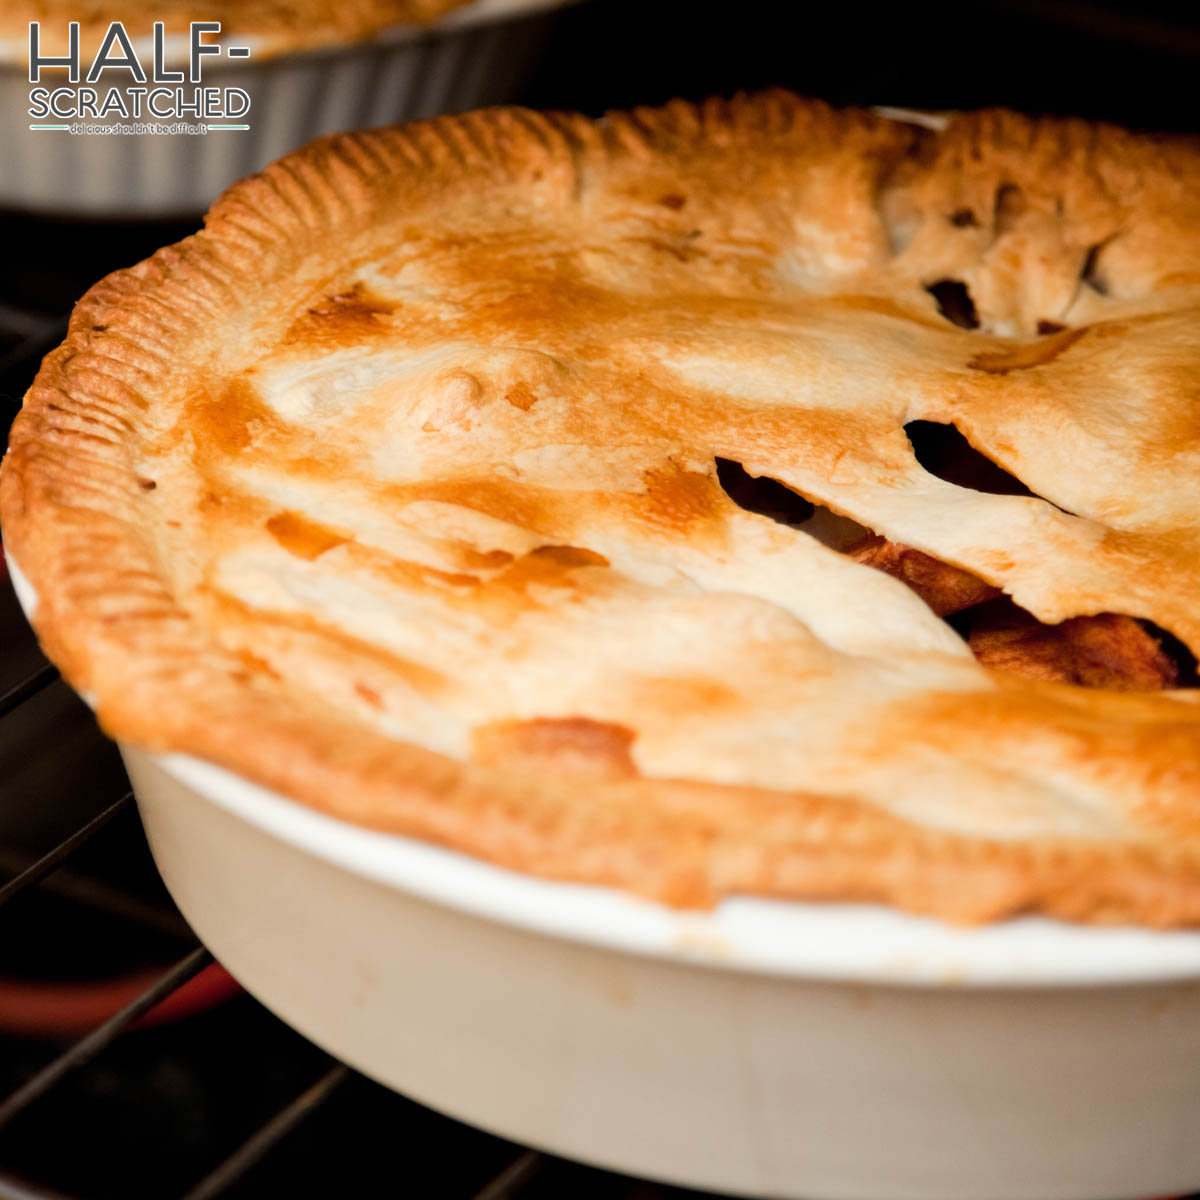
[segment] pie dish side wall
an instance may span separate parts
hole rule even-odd
[[[278,1015],[367,1074],[439,1110],[510,1138],[600,1165],[670,1181],[758,1196],[920,1200],[1048,1200],[1182,1191],[1200,1181],[1200,1145],[1192,1135],[1200,1116],[1200,1002],[1194,982],[1096,988],[917,988],[772,977],[621,952],[526,930],[407,894],[301,851],[186,786],[150,754],[124,749],[156,860],[187,919],[227,967]],[[536,881],[552,907],[557,885]]]
[[[1193,983],[1200,978],[1200,932],[1081,926],[1038,917],[1024,917],[984,926],[960,927],[870,904],[811,904],[745,897],[728,900],[711,911],[685,911],[635,898],[617,890],[542,880],[413,839],[375,832],[310,809],[214,765],[180,754],[154,755],[119,742],[140,797],[151,803],[160,792],[223,808],[231,817],[331,866],[424,901],[537,934],[679,964],[798,979],[870,984],[888,987],[1037,989]],[[10,552],[7,559],[14,588],[27,616],[34,617],[37,595]],[[150,780],[143,798],[143,776]]]
[[[1086,929],[1033,920],[964,931],[863,906],[857,940],[869,956],[848,969],[845,932],[818,906],[759,900],[741,931],[776,939],[793,921],[773,972],[721,924],[722,912],[689,916],[606,891],[527,878],[432,847],[342,824],[194,760],[148,753],[122,746],[156,863],[190,925],[251,992],[305,1035],[373,1077],[437,1109],[508,1137],[598,1164],[671,1181],[762,1196],[891,1200],[985,1200],[1001,1188],[1008,1200],[1055,1200],[1188,1189],[1200,1179],[1200,1096],[1193,1085],[1200,1068],[1200,934]],[[37,597],[15,563],[9,561],[19,598],[30,615]],[[525,911],[505,898],[505,885],[528,895]]]
[[[368,43],[284,55],[207,70],[204,86],[242,88],[253,98],[248,130],[197,135],[80,135],[29,131],[26,116],[30,90],[24,58],[9,63],[0,52],[0,157],[7,167],[0,175],[0,204],[52,216],[124,218],[182,218],[202,213],[228,185],[317,136],[345,129],[368,127],[501,103],[511,99],[540,46],[550,19],[545,10],[560,6],[563,0],[485,0],[451,15],[434,30],[399,29]]]

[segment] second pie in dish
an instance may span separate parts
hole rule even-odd
[[[69,53],[69,25],[77,23],[80,52],[90,62],[104,43],[112,23],[120,22],[126,34],[140,44],[152,45],[156,23],[162,23],[170,53],[185,57],[190,22],[202,21],[219,23],[223,36],[251,43],[257,58],[298,50],[336,46],[375,36],[394,26],[429,25],[465,4],[468,0],[319,0],[291,0],[285,4],[247,4],[239,0],[209,0],[199,5],[189,0],[149,0],[135,10],[115,2],[68,0],[12,0],[0,16],[0,62],[10,57],[23,64],[27,61],[30,23],[39,23],[39,47],[42,55]],[[121,54],[119,45],[113,53],[114,60]]]
[[[729,893],[872,900],[969,922],[1032,909],[1071,919],[1181,925],[1200,922],[1200,722],[1192,651],[1200,646],[1196,388],[1200,387],[1200,157],[1191,143],[996,111],[955,118],[943,133],[774,93],[590,119],[503,109],[319,142],[231,189],[196,236],[98,284],[78,306],[67,342],[47,360],[13,432],[0,495],[7,543],[39,592],[38,633],[114,737],[206,757],[346,820],[429,839],[535,875],[615,885],[676,904],[706,905]]]

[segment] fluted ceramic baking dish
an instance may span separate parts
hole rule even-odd
[[[217,60],[204,71],[204,87],[240,87],[252,97],[245,130],[211,130],[203,135],[142,133],[113,136],[30,129],[27,45],[0,44],[0,206],[57,216],[123,219],[185,217],[201,215],[225,187],[318,135],[461,111],[512,100],[541,47],[553,10],[568,0],[475,0],[430,28],[397,27],[367,42],[242,61]]]
[[[1078,927],[1032,918],[964,930],[874,907],[734,899],[709,912],[675,911],[611,891],[526,877],[421,843],[344,824],[201,761],[122,746],[155,859],[184,916],[227,968],[281,1018],[358,1069],[434,1108],[515,1140],[634,1174],[751,1196],[827,1200],[1098,1200],[1185,1191],[1200,1185],[1200,933]],[[13,578],[28,614],[37,600],[16,569]]]

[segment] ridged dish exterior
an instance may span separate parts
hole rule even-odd
[[[463,111],[511,100],[538,48],[550,17],[535,16],[458,30],[452,29],[398,42],[364,44],[334,51],[280,57],[262,63],[205,72],[205,86],[243,88],[252,97],[248,131],[214,131],[204,135],[76,135],[61,131],[30,131],[27,118],[30,85],[22,68],[0,64],[0,207],[67,216],[140,219],[199,214],[232,182],[258,170],[295,147],[323,134]]]

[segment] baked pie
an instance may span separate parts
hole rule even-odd
[[[186,40],[189,21],[219,21],[223,38],[249,39],[257,59],[302,49],[344,44],[368,38],[397,25],[428,25],[471,0],[279,0],[250,4],[243,0],[145,0],[133,9],[114,0],[9,0],[0,14],[0,50],[7,45],[22,55],[27,52],[29,22],[40,22],[40,53],[66,54],[69,22],[79,22],[81,51],[89,59],[100,49],[111,23],[120,21],[131,38],[152,38],[155,22],[162,22],[167,35]]]
[[[677,905],[709,905],[728,893],[878,901],[967,923],[1033,910],[1069,919],[1174,926],[1200,923],[1200,524],[1200,156],[1194,143],[994,110],[954,118],[943,132],[777,93],[589,118],[504,109],[319,141],[230,190],[197,235],[97,284],[77,306],[66,342],[46,360],[12,432],[0,496],[7,543],[41,596],[35,622],[47,650],[117,739],[203,756],[348,821],[426,839],[545,877],[613,885]]]

